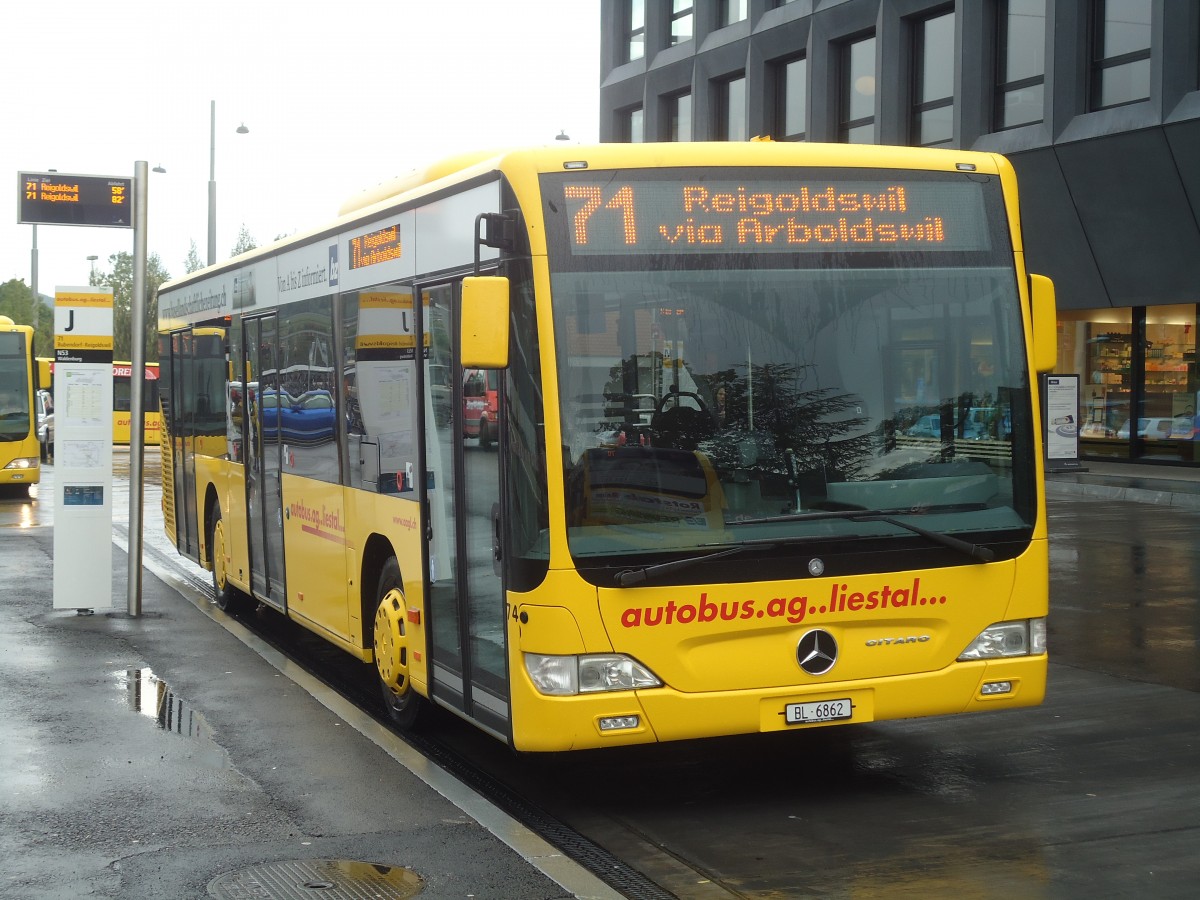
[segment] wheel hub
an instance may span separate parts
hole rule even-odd
[[[213,545],[211,549],[214,578],[218,589],[224,590],[227,579],[227,565],[224,546],[224,529],[223,520],[218,520],[213,529]]]
[[[377,609],[374,626],[374,645],[376,666],[381,680],[396,693],[406,692],[408,685],[407,656],[407,644],[405,631],[404,606],[401,593],[393,590],[385,596]]]

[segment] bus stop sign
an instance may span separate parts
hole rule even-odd
[[[133,178],[68,174],[53,172],[18,172],[18,223],[133,228]]]

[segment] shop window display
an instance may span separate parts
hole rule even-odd
[[[1113,457],[1200,462],[1200,420],[1197,416],[1198,383],[1195,358],[1196,308],[1195,304],[1127,309],[1060,310],[1060,348],[1057,372],[1080,374],[1080,452],[1084,457]]]

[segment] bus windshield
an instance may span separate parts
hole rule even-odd
[[[28,354],[23,333],[18,332],[0,334],[0,441],[17,441],[27,439],[31,430],[31,419]]]
[[[978,211],[959,215],[975,233],[952,248],[821,248],[821,252],[730,252],[728,227],[708,233],[725,247],[606,255],[603,234],[582,234],[581,222],[598,232],[605,219],[583,219],[566,180],[562,215],[574,233],[557,241],[548,223],[570,548],[580,565],[604,565],[603,557],[704,551],[749,543],[913,539],[913,529],[1027,545],[1036,513],[1030,389],[1012,250],[1005,228],[999,180],[977,175]],[[878,231],[883,215],[832,219],[828,237],[869,223]],[[621,224],[636,240],[654,223],[639,211]],[[576,192],[603,211],[610,195]],[[740,237],[764,223],[754,219]]]

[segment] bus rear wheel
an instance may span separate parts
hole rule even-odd
[[[381,573],[376,594],[377,602],[373,633],[374,658],[384,704],[391,721],[401,729],[410,730],[415,728],[423,717],[424,701],[412,686],[409,667],[411,648],[407,632],[406,607],[400,571],[396,558],[392,557],[387,560]]]
[[[227,540],[220,508],[215,507],[210,525],[208,545],[211,560],[215,603],[224,611],[233,612],[243,608],[248,604],[249,597],[228,581],[228,563]]]

